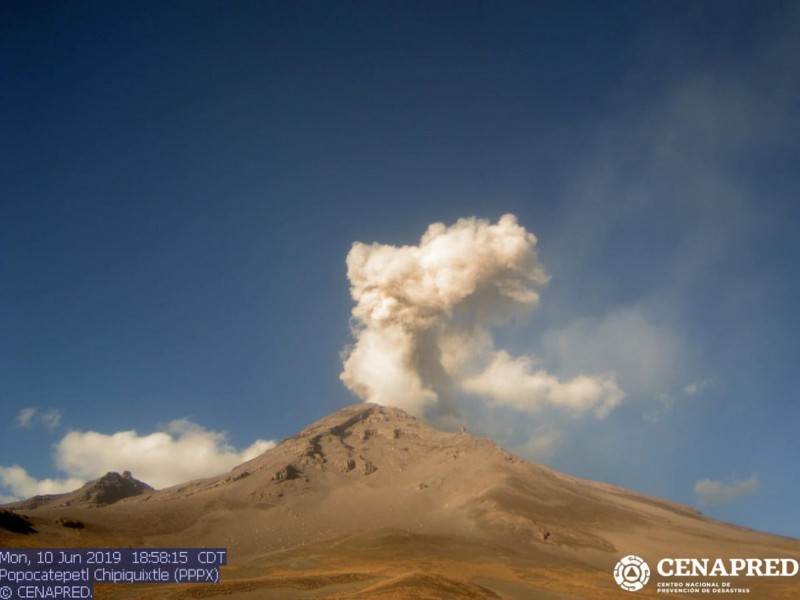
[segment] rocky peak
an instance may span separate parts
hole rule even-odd
[[[109,472],[97,480],[89,482],[79,489],[72,493],[73,497],[65,501],[65,505],[87,504],[94,506],[102,506],[114,503],[125,498],[141,494],[141,493],[154,491],[151,486],[134,478],[130,471],[124,471],[121,475],[117,472]]]
[[[418,419],[398,408],[370,403],[360,403],[343,408],[328,416],[313,423],[301,431],[298,437],[313,436],[323,434],[329,434],[339,437],[344,437],[356,425],[368,423],[385,428],[407,424],[416,423]]]
[[[63,494],[40,495],[7,505],[10,508],[21,509],[52,508],[74,506],[81,506],[96,507],[109,505],[126,498],[154,491],[152,487],[145,483],[134,478],[130,471],[125,471],[121,474],[114,472],[109,472],[98,479],[91,481],[74,491]]]

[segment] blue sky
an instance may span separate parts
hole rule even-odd
[[[800,269],[798,144],[800,92],[800,13],[796,3],[517,2],[69,3],[4,2],[0,18],[0,497],[58,491],[137,456],[176,457],[174,470],[136,462],[134,474],[157,485],[186,474],[201,449],[211,470],[221,470],[358,398],[340,382],[353,307],[345,261],[353,242],[416,246],[430,224],[475,216],[492,224],[509,212],[537,239],[538,258],[550,277],[530,318],[494,329],[494,342],[514,356],[526,356],[563,382],[579,375],[611,375],[625,396],[604,419],[545,410],[535,414],[460,397],[468,428],[555,468],[699,507],[715,518],[800,537],[798,468],[800,417],[796,379]]]

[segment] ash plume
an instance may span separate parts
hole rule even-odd
[[[540,368],[531,356],[512,357],[507,351],[495,347],[491,329],[528,315],[539,303],[538,291],[549,279],[537,256],[536,237],[519,224],[515,216],[507,213],[494,224],[484,219],[464,218],[449,226],[439,222],[430,225],[417,246],[354,243],[347,257],[348,276],[355,305],[352,311],[354,345],[347,351],[341,378],[345,385],[364,401],[400,407],[416,415],[456,416],[458,396],[468,393],[493,405],[502,405],[525,412],[536,412],[547,406],[577,414],[589,411],[603,419],[624,397],[612,376],[577,378],[563,382]]]

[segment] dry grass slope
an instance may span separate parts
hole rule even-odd
[[[86,493],[27,505],[21,512],[37,532],[25,534],[0,529],[0,547],[165,547],[188,546],[228,547],[229,559],[220,584],[185,586],[97,586],[96,599],[184,599],[189,598],[254,599],[506,599],[632,598],[614,583],[611,573],[619,557],[634,552],[652,564],[664,556],[753,557],[783,556],[800,559],[800,542],[710,520],[690,508],[600,483],[577,479],[513,456],[490,441],[463,432],[449,433],[435,430],[398,409],[359,403],[316,422],[264,454],[224,474],[159,491],[146,490],[106,506],[80,501]],[[800,577],[763,579],[739,578],[733,584],[752,588],[751,598],[800,598]],[[647,588],[635,594],[635,598],[671,597],[656,593],[655,576]],[[66,522],[80,523],[84,528],[66,527]]]

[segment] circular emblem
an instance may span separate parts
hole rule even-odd
[[[633,555],[628,555],[620,560],[616,565],[614,571],[614,577],[617,584],[624,590],[633,592],[643,589],[649,580],[650,574],[650,569],[647,563],[640,557]]]

